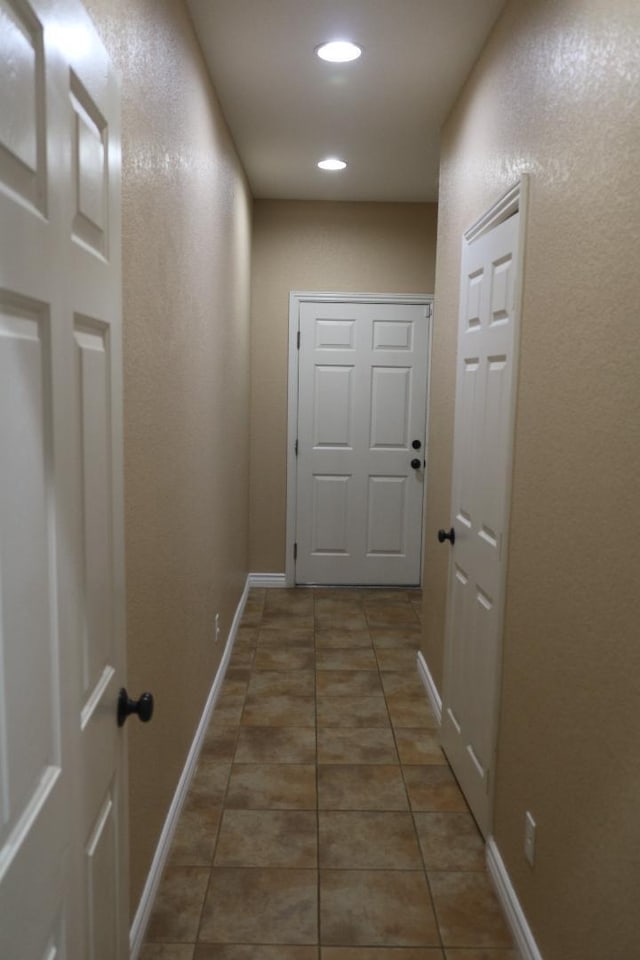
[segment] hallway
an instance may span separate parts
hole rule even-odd
[[[141,954],[141,960],[471,960],[515,960],[517,955],[486,875],[483,843],[437,742],[436,724],[416,668],[421,600],[420,590],[254,590],[250,593],[229,666],[174,841]]]

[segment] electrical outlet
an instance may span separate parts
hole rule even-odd
[[[214,642],[217,644],[220,638],[220,617],[219,613],[216,613],[214,623]]]
[[[536,823],[531,813],[528,810],[525,815],[525,829],[524,850],[525,856],[530,866],[534,867],[535,857]]]

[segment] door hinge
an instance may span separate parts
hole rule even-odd
[[[297,334],[297,347],[298,351],[300,349],[301,335],[300,331],[298,331]]]
[[[427,319],[431,319],[433,315],[433,310],[432,303],[428,303],[425,307],[425,318]]]
[[[299,446],[298,439],[296,439],[295,442],[295,454],[296,458],[298,456]]]
[[[293,552],[294,560],[298,559],[297,558],[298,547],[297,542],[295,542],[293,548]]]

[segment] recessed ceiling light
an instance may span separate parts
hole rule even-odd
[[[337,158],[330,157],[318,162],[317,166],[324,170],[335,171],[344,169],[347,165],[345,161]]]
[[[338,63],[350,62],[360,57],[362,53],[361,47],[349,41],[339,40],[326,43],[315,49],[318,57],[326,61]]]

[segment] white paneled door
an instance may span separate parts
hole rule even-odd
[[[295,582],[299,583],[407,585],[420,584],[426,416],[429,305],[424,304],[344,301],[340,302],[300,302],[299,331]]]
[[[502,626],[513,429],[513,398],[516,359],[514,351],[518,281],[519,212],[464,246],[462,264],[457,368],[451,527],[440,532],[455,540],[444,540],[443,549],[451,549],[443,707],[442,744],[483,834],[489,832],[502,646]]]
[[[119,92],[107,56],[86,13],[76,0],[0,0],[0,931],[0,956],[11,960],[123,960],[128,956],[127,866],[123,734],[116,724],[116,704],[124,669],[121,411]]]

